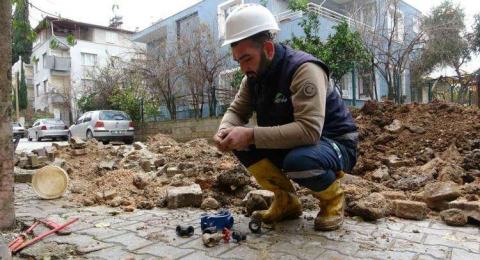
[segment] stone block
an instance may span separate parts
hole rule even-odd
[[[34,154],[30,154],[29,156],[28,154],[28,157],[31,167],[34,168],[39,166],[38,156]]]
[[[20,158],[19,162],[18,162],[17,166],[21,168],[25,168],[28,164],[29,160],[28,158]]]
[[[403,125],[401,121],[396,119],[395,119],[391,125],[385,126],[385,130],[386,130],[392,133],[398,133],[402,131],[403,129]]]
[[[395,209],[395,214],[396,216],[401,218],[417,220],[421,220],[425,219],[427,211],[427,206],[425,203],[421,202],[412,201],[404,200],[396,200],[394,201]]]
[[[141,142],[135,142],[133,145],[134,149],[137,150],[141,150],[147,147],[146,146],[146,145]]]
[[[170,167],[168,168],[167,168],[166,172],[168,177],[172,177],[176,175],[177,174],[179,174],[183,172],[179,169],[177,168],[179,167]]]
[[[178,187],[169,187],[167,190],[167,207],[171,209],[179,208],[184,207],[199,207],[202,202],[202,191],[200,185],[194,184],[190,186]]]
[[[436,182],[434,183],[429,183],[425,186],[424,193],[425,198],[427,202],[428,207],[438,210],[442,210],[448,208],[448,202],[456,199],[461,195],[459,186],[452,182]]]
[[[79,149],[84,148],[86,144],[81,138],[77,137],[72,137],[69,141],[71,147],[75,149]]]
[[[475,219],[475,220],[480,222],[480,201],[453,201],[448,204],[449,209],[459,209],[463,210],[468,217]]]
[[[103,161],[98,165],[98,169],[105,170],[110,170],[117,169],[117,165],[116,165],[115,161]]]
[[[152,170],[151,163],[149,159],[142,159],[141,164],[142,169],[146,172],[150,172]]]
[[[117,195],[117,192],[114,190],[110,190],[105,192],[104,191],[104,195],[103,198],[107,200],[112,199]]]
[[[49,158],[46,156],[38,156],[38,164],[43,164],[49,161]]]
[[[36,149],[32,151],[33,153],[39,156],[46,156],[45,150],[43,149]]]
[[[56,149],[60,151],[70,146],[66,144],[62,144],[54,142],[53,144],[52,142],[52,146],[56,148]]]
[[[457,208],[453,208],[451,209],[445,210],[440,213],[441,218],[447,225],[458,226],[463,226],[467,224],[468,218],[467,214],[462,210]]]
[[[73,149],[71,152],[72,155],[77,156],[84,155],[86,154],[86,150],[84,149]]]
[[[266,202],[270,206],[274,199],[274,193],[270,191],[266,190],[254,190],[249,192],[248,192],[244,199],[241,201],[244,203],[246,203],[250,197],[256,194],[260,195]]]
[[[33,171],[31,172],[22,172],[20,173],[14,172],[14,179],[15,183],[31,183],[33,178],[34,173]]]

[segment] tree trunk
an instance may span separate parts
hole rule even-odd
[[[11,0],[0,0],[0,57],[2,57],[0,60],[0,230],[11,229],[15,227],[14,197],[13,164],[13,139],[12,128],[10,123],[11,111],[11,59],[12,52],[11,41]]]

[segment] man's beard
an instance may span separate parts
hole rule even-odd
[[[252,80],[260,81],[268,69],[269,65],[270,65],[271,61],[268,60],[266,55],[264,51],[262,50],[261,52],[259,64],[259,67],[258,67],[256,72],[252,71],[248,71],[246,74],[249,79]]]

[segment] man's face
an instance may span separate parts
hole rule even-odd
[[[241,71],[250,79],[257,79],[261,77],[265,73],[268,68],[270,61],[267,57],[266,50],[264,50],[264,46],[260,47],[256,46],[250,39],[240,41],[240,42],[232,48],[232,52],[234,60],[240,64]]]

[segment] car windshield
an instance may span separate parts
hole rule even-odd
[[[102,111],[101,113],[100,111],[99,119],[102,120],[130,120],[130,119],[127,114],[122,111]]]
[[[20,123],[12,123],[12,126],[15,127],[22,127]]]
[[[63,124],[63,121],[62,121],[58,119],[46,119],[48,120],[43,120],[43,123],[48,125],[59,124]]]

